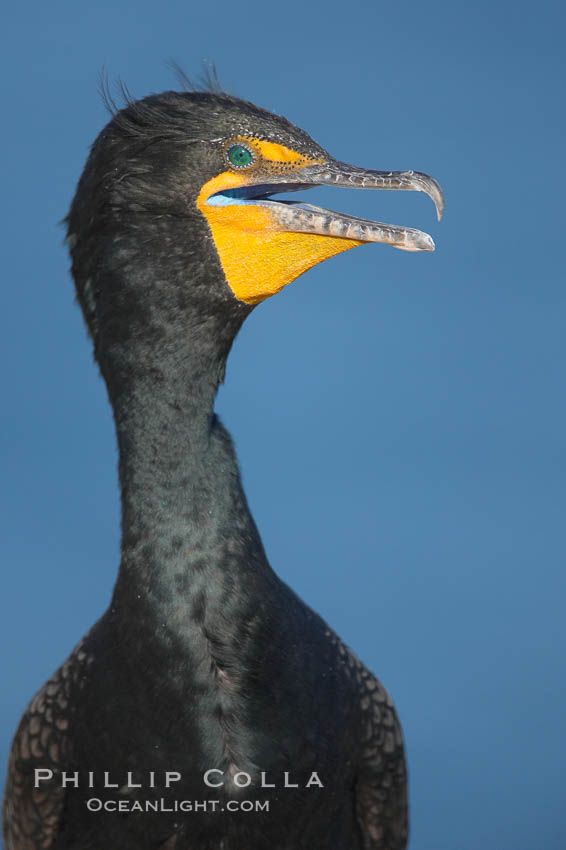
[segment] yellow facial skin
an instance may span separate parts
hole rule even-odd
[[[207,219],[228,284],[238,299],[252,306],[276,293],[314,265],[363,243],[358,241],[323,235],[281,231],[269,208],[256,205],[238,205],[216,206],[206,204],[207,199],[215,193],[250,184],[250,175],[257,176],[259,169],[263,180],[268,184],[270,175],[291,174],[308,165],[322,163],[276,143],[246,137],[233,139],[228,146],[242,142],[255,153],[254,163],[247,168],[233,171],[228,169],[204,185],[197,199],[197,207]]]

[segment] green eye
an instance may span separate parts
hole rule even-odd
[[[230,164],[238,168],[248,167],[252,163],[254,158],[252,152],[245,146],[238,144],[234,144],[227,149],[227,157]]]

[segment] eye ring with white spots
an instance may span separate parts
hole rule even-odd
[[[238,169],[247,168],[253,164],[255,159],[254,154],[248,146],[240,143],[234,143],[227,148],[226,153],[226,159],[231,166]]]

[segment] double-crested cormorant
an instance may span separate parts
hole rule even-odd
[[[121,565],[110,608],[34,698],[20,722],[11,753],[4,816],[6,850],[145,850],[201,850],[405,848],[407,839],[406,772],[400,726],[387,691],[340,640],[272,571],[246,502],[231,439],[212,409],[233,340],[253,307],[320,261],[365,242],[384,242],[406,250],[433,250],[433,242],[427,234],[332,212],[298,201],[273,201],[272,194],[322,185],[425,191],[442,213],[442,192],[435,180],[419,172],[372,172],[339,162],[289,121],[219,92],[169,92],[126,104],[95,140],[68,217],[68,241],[78,296],[113,409],[118,441],[122,512]]]

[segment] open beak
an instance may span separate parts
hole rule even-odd
[[[340,253],[365,243],[384,243],[405,251],[435,251],[434,242],[428,234],[415,229],[378,222],[326,209],[300,201],[273,198],[278,193],[297,192],[323,185],[364,189],[423,191],[434,201],[439,220],[444,210],[444,197],[439,184],[430,176],[414,171],[388,172],[368,170],[326,158],[283,171],[278,163],[266,161],[254,171],[224,172],[204,185],[196,204],[207,219],[228,284],[239,300],[254,305],[279,291],[310,268]]]
[[[368,243],[374,242],[385,243],[406,251],[434,251],[434,242],[428,234],[415,229],[378,222],[326,209],[300,201],[272,199],[272,195],[279,192],[293,192],[324,185],[349,188],[412,191],[423,191],[434,201],[439,221],[443,214],[445,204],[442,189],[435,179],[426,174],[413,171],[389,172],[364,169],[330,159],[326,163],[306,166],[286,176],[274,176],[269,183],[252,184],[223,192],[209,198],[208,203],[257,205],[269,209],[275,227],[281,231],[288,232],[317,234]]]
[[[313,185],[327,185],[350,188],[415,191],[425,192],[435,203],[438,221],[442,219],[445,203],[442,189],[435,179],[426,174],[412,171],[398,172],[385,172],[365,169],[332,160],[328,166],[311,166],[304,169],[305,172],[311,172]],[[367,242],[384,242],[400,249],[410,251],[434,251],[434,242],[429,235],[418,230],[386,224],[312,207],[311,211],[312,219],[307,220],[307,226],[313,225],[318,228],[312,232],[326,233]]]

